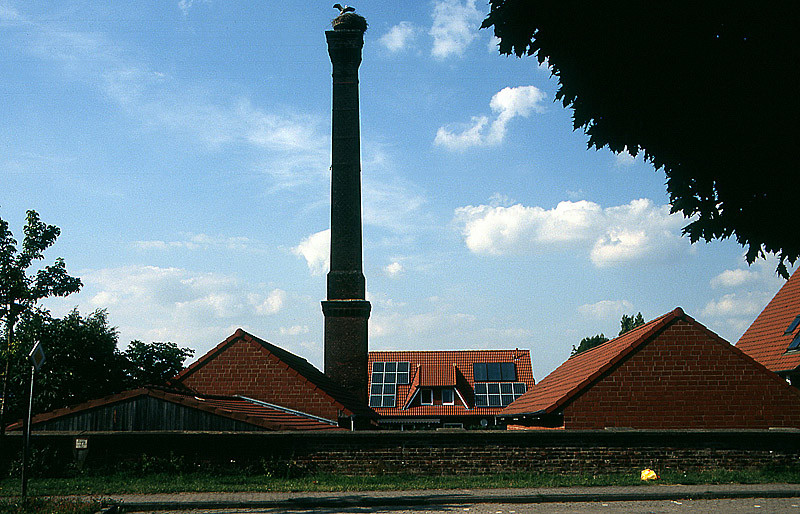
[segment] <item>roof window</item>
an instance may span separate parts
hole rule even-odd
[[[792,341],[789,345],[786,352],[800,349],[800,333],[797,333],[799,334],[795,336]]]
[[[793,332],[797,327],[800,322],[800,315],[799,315],[794,318],[794,319],[789,325],[785,331],[784,334],[788,334]]]

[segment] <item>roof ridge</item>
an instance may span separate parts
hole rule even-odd
[[[682,308],[678,307],[673,310],[600,345],[569,358],[557,368],[534,386],[521,397],[503,410],[501,414],[506,411],[514,412],[513,404],[522,400],[524,405],[526,395],[535,398],[538,391],[546,391],[550,386],[548,378],[552,376],[560,377],[557,373],[561,370],[576,368],[581,369],[582,362],[592,363],[592,357],[603,354],[600,349],[607,350],[615,345],[621,346],[605,360],[601,361],[599,367],[590,369],[575,385],[563,392],[548,405],[541,410],[550,413],[561,407],[588,387],[615,365],[628,358],[661,331],[675,321],[686,317]]]

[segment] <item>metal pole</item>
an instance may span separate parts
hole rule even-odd
[[[31,365],[30,387],[29,402],[27,416],[25,422],[23,455],[22,476],[22,488],[21,495],[23,500],[26,499],[27,491],[30,440],[31,424],[32,402],[33,394],[35,371],[35,366]]]

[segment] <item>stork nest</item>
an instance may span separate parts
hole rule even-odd
[[[363,32],[367,31],[368,25],[365,18],[353,12],[346,12],[333,19],[331,23],[334,30],[359,30]]]

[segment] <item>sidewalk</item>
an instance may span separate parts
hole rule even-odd
[[[106,495],[101,498],[116,501],[127,510],[221,509],[226,508],[312,508],[358,506],[389,506],[396,507],[424,505],[499,503],[516,503],[590,502],[707,499],[756,498],[800,498],[800,484],[727,484],[723,485],[647,485],[628,487],[623,486],[516,489],[389,491],[269,493],[262,492],[224,493],[127,494]]]

